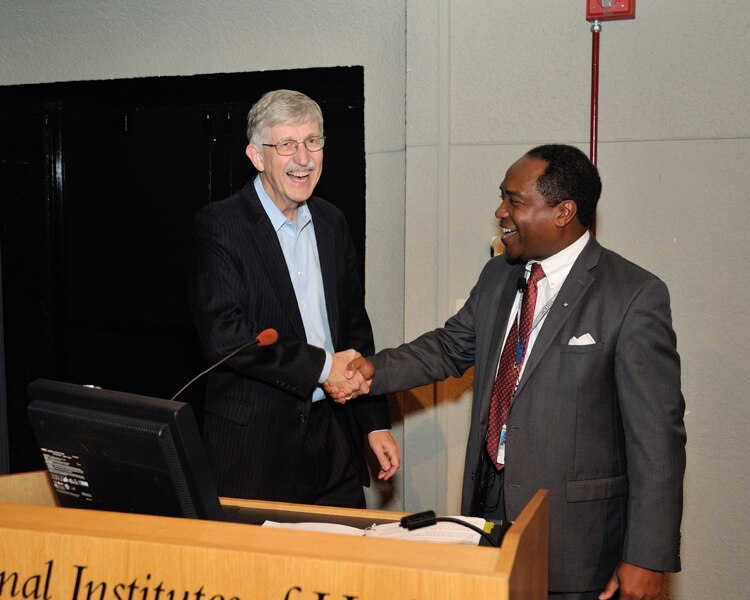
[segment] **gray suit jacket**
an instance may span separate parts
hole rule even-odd
[[[620,559],[653,570],[679,571],[679,548],[685,454],[684,401],[680,389],[680,368],[666,285],[651,274],[601,246],[592,238],[573,266],[540,331],[528,359],[509,415],[504,488],[508,518],[513,521],[539,487],[550,491],[550,591],[581,591],[603,589]],[[381,351],[372,359],[378,369],[371,392],[378,394],[411,388],[461,373],[475,365],[471,428],[467,445],[461,511],[471,513],[486,434],[490,399],[506,326],[523,266],[510,266],[501,256],[487,263],[465,306],[442,327],[398,348]],[[589,333],[597,343],[583,346],[568,345],[571,337]]]

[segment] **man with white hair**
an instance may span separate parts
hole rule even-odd
[[[365,434],[380,464],[379,479],[389,479],[399,468],[399,446],[391,434],[386,400],[380,396],[342,407],[325,396],[324,385],[342,379],[344,366],[359,353],[372,354],[374,347],[371,327],[364,305],[363,289],[357,273],[357,257],[345,218],[339,209],[312,194],[322,172],[324,137],[322,113],[317,103],[299,91],[277,90],[266,94],[249,110],[247,154],[259,175],[226,200],[209,204],[196,214],[193,224],[193,262],[189,282],[190,307],[206,359],[216,362],[270,326],[279,332],[279,341],[270,346],[249,348],[226,361],[208,377],[203,436],[221,495],[304,503],[364,507],[363,485],[369,485],[369,476],[361,449]]]

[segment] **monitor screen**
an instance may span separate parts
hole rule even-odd
[[[223,513],[191,406],[185,403],[102,389],[96,387],[38,379],[27,386],[30,403],[27,412],[61,506],[193,518],[223,520]]]

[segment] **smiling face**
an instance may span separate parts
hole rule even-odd
[[[276,144],[288,140],[300,142],[295,154],[288,156],[281,156],[274,147],[251,144],[247,147],[246,153],[259,173],[264,188],[278,208],[288,217],[294,216],[296,221],[296,208],[311,197],[322,172],[323,150],[309,153],[303,141],[311,137],[323,135],[319,123],[311,121],[298,126],[280,125],[267,128],[262,136],[263,144]]]
[[[500,186],[502,201],[495,213],[503,230],[502,241],[506,249],[505,254],[510,263],[525,262],[532,259],[542,260],[551,256],[564,248],[577,238],[573,237],[570,225],[577,229],[575,223],[570,224],[576,212],[575,202],[566,200],[554,206],[548,206],[546,200],[537,189],[537,181],[547,168],[548,163],[541,159],[524,156],[509,168],[503,181]]]

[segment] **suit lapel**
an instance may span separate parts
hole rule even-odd
[[[260,263],[263,264],[269,279],[276,290],[278,301],[284,314],[288,317],[295,332],[299,339],[306,340],[306,334],[284,256],[276,233],[260,202],[252,182],[243,188],[244,196],[247,201],[244,205],[250,229],[250,239],[261,259]]]
[[[335,233],[332,226],[318,209],[314,197],[308,203],[312,217],[323,283],[327,315],[333,346],[336,350],[338,339],[338,303],[336,291],[336,276]]]
[[[597,265],[601,252],[601,247],[596,240],[592,237],[573,265],[553,305],[546,318],[532,349],[516,392],[516,398],[521,393],[526,383],[542,360],[545,354],[565,323],[594,281],[594,277],[590,274],[590,270]]]

